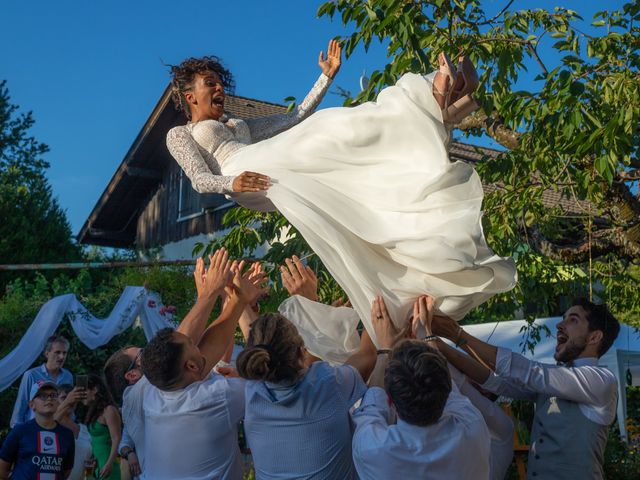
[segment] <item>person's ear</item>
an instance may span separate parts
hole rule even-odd
[[[189,371],[191,372],[198,373],[200,372],[200,366],[195,362],[191,360],[187,360],[185,364],[185,368]]]
[[[589,332],[589,333],[587,337],[587,343],[591,345],[597,345],[602,342],[603,338],[603,332],[600,330],[596,330]]]
[[[188,91],[184,93],[184,95],[185,99],[188,104],[196,105],[197,104],[197,100],[195,96],[192,91]]]

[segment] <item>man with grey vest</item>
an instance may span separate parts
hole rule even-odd
[[[434,334],[449,339],[495,371],[490,374],[476,367],[478,363],[438,339],[437,346],[449,362],[487,390],[507,397],[532,400],[536,402],[527,472],[527,479],[604,479],[603,460],[609,425],[614,421],[617,399],[617,380],[611,371],[598,365],[598,360],[611,346],[619,333],[620,325],[604,305],[597,305],[585,299],[576,299],[557,325],[557,343],[554,356],[559,365],[544,364],[530,360],[510,350],[485,343],[467,333],[455,322],[447,317],[435,316],[432,321],[432,331],[427,331],[428,335]]]

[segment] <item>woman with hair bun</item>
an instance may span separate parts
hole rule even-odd
[[[477,73],[469,58],[461,57],[455,67],[444,53],[439,55],[439,71],[426,75],[405,72],[395,85],[382,89],[375,102],[366,102],[352,108],[329,108],[313,113],[327,91],[341,64],[341,47],[335,39],[330,41],[326,56],[321,52],[317,61],[322,73],[305,99],[289,113],[245,119],[228,118],[225,114],[225,91],[233,88],[232,76],[215,57],[191,58],[172,68],[173,97],[177,107],[185,112],[189,122],[168,131],[167,147],[199,193],[224,193],[243,206],[257,211],[279,211],[297,229],[344,290],[370,334],[374,334],[367,313],[374,296],[383,292],[397,326],[406,325],[415,299],[429,293],[442,313],[457,320],[496,293],[508,291],[515,285],[516,271],[512,259],[495,256],[486,243],[481,226],[482,184],[471,164],[449,161],[450,127],[478,107],[470,95],[478,85]],[[341,319],[331,332],[336,344],[343,344],[344,324]],[[323,354],[319,345],[313,345],[314,353]]]
[[[345,365],[334,367],[323,361],[309,362],[304,343],[295,326],[281,314],[271,313],[261,316],[252,323],[246,348],[239,356],[236,363],[239,375],[248,380],[245,393],[245,434],[252,452],[257,479],[275,478],[284,479],[357,479],[352,459],[351,443],[352,437],[349,410],[367,389],[364,380],[371,373],[376,359],[376,350],[366,332],[363,333],[360,349],[348,359]]]

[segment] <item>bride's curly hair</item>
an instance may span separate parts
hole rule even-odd
[[[189,120],[191,116],[184,94],[193,87],[196,74],[200,74],[211,71],[216,73],[220,78],[227,93],[233,93],[235,88],[235,82],[233,76],[229,70],[224,67],[220,59],[215,56],[206,56],[199,58],[189,57],[178,65],[169,65],[172,76],[171,84],[172,86],[172,99],[177,110],[184,112]]]

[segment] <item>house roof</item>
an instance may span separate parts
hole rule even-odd
[[[162,180],[163,174],[168,167],[174,161],[167,149],[165,140],[167,132],[174,126],[187,123],[183,113],[176,111],[171,100],[171,90],[168,86],[100,197],[76,238],[80,243],[122,248],[132,247],[135,243],[137,221],[147,202],[156,191]],[[284,112],[286,107],[276,104],[234,95],[227,95],[224,108],[233,116],[239,118],[250,118]],[[484,158],[497,156],[500,152],[497,150],[454,141],[450,150],[450,157],[453,162],[459,160],[471,163],[476,163]],[[549,208],[558,206],[568,213],[577,214],[584,212],[581,202],[575,202],[561,197],[560,193],[552,190],[548,190],[543,193],[543,203]],[[490,184],[484,186],[485,193],[495,191],[499,186]]]

